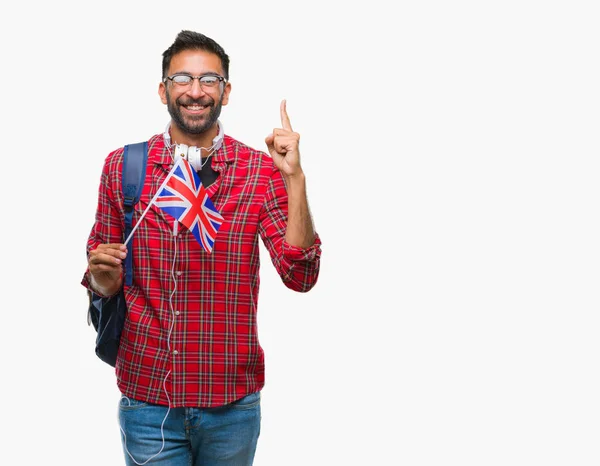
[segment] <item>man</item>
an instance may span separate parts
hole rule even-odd
[[[259,283],[259,236],[262,240],[285,286],[303,293],[313,288],[318,278],[321,241],[314,230],[306,196],[305,177],[300,164],[299,135],[293,131],[284,101],[280,108],[282,128],[277,128],[264,139],[271,157],[224,134],[218,120],[223,105],[227,105],[230,96],[229,57],[215,41],[194,31],[182,31],[163,55],[163,74],[158,93],[172,118],[165,132],[150,138],[144,189],[134,215],[135,232],[126,246],[123,241],[124,218],[121,179],[123,147],[109,154],[103,167],[96,218],[87,244],[88,268],[81,283],[101,296],[113,296],[124,286],[128,312],[121,339],[116,366],[117,384],[122,394],[119,413],[126,464],[181,465],[252,465],[260,428],[260,391],[264,384],[264,360],[257,336],[256,318]],[[187,150],[187,158],[198,172],[213,204],[223,218],[210,253],[203,249],[192,233],[160,209],[153,200],[179,154]],[[122,263],[130,252],[133,256],[133,285],[124,285]]]

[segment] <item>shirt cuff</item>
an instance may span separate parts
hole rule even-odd
[[[303,248],[291,245],[284,240],[283,241],[283,256],[287,259],[293,261],[313,261],[320,258],[321,252],[321,241],[317,233],[315,233],[315,239],[313,244],[307,248]]]

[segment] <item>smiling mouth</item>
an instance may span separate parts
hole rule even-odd
[[[200,111],[205,109],[209,107],[207,106],[206,106],[195,104],[191,104],[193,105],[183,105],[183,107],[190,111]]]

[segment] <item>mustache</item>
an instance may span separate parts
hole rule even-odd
[[[212,98],[208,97],[204,99],[178,99],[177,103],[180,105],[186,105],[184,106],[195,105],[199,105],[207,107],[208,106],[214,106],[215,101]]]

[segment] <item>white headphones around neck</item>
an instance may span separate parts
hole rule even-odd
[[[217,136],[212,140],[213,144],[208,148],[192,146],[188,146],[184,144],[176,144],[175,149],[175,156],[180,156],[187,160],[195,171],[202,170],[202,165],[201,149],[205,149],[210,155],[221,148],[224,136],[223,124],[217,119],[218,130],[219,129]],[[165,146],[171,146],[171,140],[169,130],[171,123],[169,121],[163,134]]]

